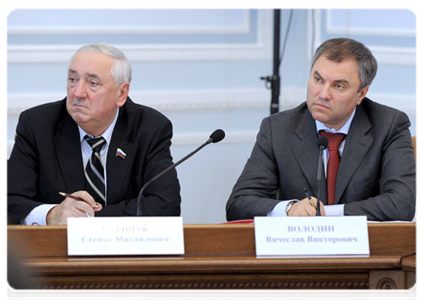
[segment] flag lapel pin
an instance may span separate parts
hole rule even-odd
[[[120,158],[124,159],[126,158],[126,154],[122,149],[118,148],[117,147],[116,157],[120,157]]]

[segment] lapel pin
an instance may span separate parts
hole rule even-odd
[[[117,147],[116,157],[120,157],[120,158],[124,159],[126,158],[126,154],[122,149],[118,148]]]

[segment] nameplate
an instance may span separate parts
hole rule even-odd
[[[257,257],[366,257],[370,256],[368,233],[367,220],[367,216],[347,216],[343,217],[255,217],[255,230],[256,252]]]
[[[181,255],[185,253],[184,246],[183,222],[181,217],[99,217],[97,218],[68,218],[67,228],[68,242],[68,255],[73,256],[78,256],[85,255],[89,256],[98,255]]]

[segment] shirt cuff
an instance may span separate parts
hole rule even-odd
[[[56,204],[42,204],[33,209],[22,222],[23,225],[47,225],[46,220],[47,215],[50,210],[54,207],[58,205]]]
[[[300,200],[288,200],[286,201],[282,201],[275,206],[268,214],[267,216],[270,217],[285,217],[287,216],[286,212],[286,208],[289,203],[293,201],[296,202]],[[344,208],[345,204],[340,204],[338,205],[328,205],[324,206],[326,216],[344,216]]]
[[[267,216],[270,217],[287,217],[286,210],[287,205],[291,202],[297,202],[300,200],[289,200],[285,201],[282,201],[277,204],[268,214]]]
[[[328,216],[344,216],[344,208],[345,204],[340,204],[338,205],[328,205],[324,206],[325,212],[327,217]]]

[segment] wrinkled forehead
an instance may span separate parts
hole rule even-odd
[[[361,81],[359,75],[356,61],[353,59],[348,59],[341,62],[332,61],[322,55],[321,57],[317,59],[311,71],[310,76],[317,76],[328,82],[347,82],[353,85],[360,85]]]
[[[106,77],[111,76],[111,70],[113,63],[113,59],[108,56],[98,52],[92,51],[85,51],[76,54],[73,58],[70,64],[68,69],[68,73],[80,76],[84,76],[102,78]]]

